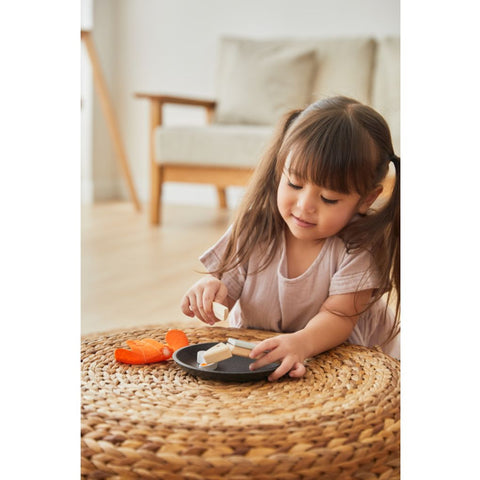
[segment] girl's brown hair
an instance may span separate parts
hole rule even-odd
[[[291,153],[292,162],[290,166],[302,179],[326,188],[344,193],[357,193],[363,197],[380,185],[386,176],[391,161],[395,168],[395,185],[388,201],[378,210],[360,216],[346,226],[338,235],[343,240],[348,251],[366,249],[372,253],[381,283],[375,293],[372,303],[387,293],[387,305],[393,292],[396,296],[395,323],[385,344],[398,333],[400,296],[400,159],[394,153],[389,127],[381,115],[371,108],[352,99],[340,96],[319,101],[302,110],[295,110],[286,115],[280,123],[269,147],[256,169],[237,212],[226,249],[218,269],[212,273],[221,277],[226,272],[246,262],[255,248],[263,249],[263,261],[257,272],[267,267],[281,244],[285,224],[277,208],[277,190],[287,156]]]

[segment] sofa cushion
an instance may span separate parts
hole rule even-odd
[[[196,164],[210,166],[255,167],[273,134],[273,128],[266,126],[232,125],[226,125],[212,124],[214,125],[189,127],[185,126],[157,127],[155,131],[155,155],[157,163]]]
[[[270,125],[275,124],[284,113],[292,109],[305,107],[309,103],[311,92],[311,87],[315,66],[315,55],[312,50],[281,42],[231,38],[223,38],[220,43],[220,52],[217,77],[217,95],[216,122],[226,124],[249,124]]]
[[[388,37],[378,40],[377,57],[374,75],[372,98],[372,106],[383,115],[390,127],[395,150],[399,155],[400,151],[400,39],[397,37]]]
[[[311,102],[326,97],[338,95],[343,95],[351,97],[361,102],[369,104],[371,100],[371,89],[375,52],[375,40],[367,37],[352,38],[324,39],[318,40],[302,41],[303,48],[314,48],[316,53],[317,71],[312,88]]]

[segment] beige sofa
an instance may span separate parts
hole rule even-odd
[[[152,224],[160,224],[162,184],[169,181],[201,183],[209,183],[217,187],[220,206],[226,207],[225,188],[231,185],[245,185],[268,142],[278,119],[290,109],[301,108],[320,98],[340,94],[350,96],[371,105],[383,114],[391,128],[395,150],[399,153],[400,141],[400,46],[398,38],[273,39],[259,40],[227,37],[220,40],[219,44],[216,95],[215,100],[196,99],[158,94],[138,93],[138,97],[150,99],[151,109],[151,186],[150,219]],[[162,107],[169,103],[198,106],[206,109],[206,126],[169,126],[162,123]]]

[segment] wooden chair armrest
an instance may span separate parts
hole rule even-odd
[[[212,123],[214,116],[216,101],[212,100],[202,99],[160,94],[137,93],[134,95],[138,98],[145,98],[150,100],[151,120],[150,122],[152,131],[157,126],[162,125],[163,121],[163,104],[172,104],[202,107],[206,109],[206,117],[207,123]]]
[[[138,98],[146,98],[150,100],[158,102],[162,104],[174,104],[194,106],[198,106],[203,107],[209,109],[214,109],[216,105],[216,101],[214,100],[184,97],[180,96],[157,94],[141,93],[137,93],[134,95]]]

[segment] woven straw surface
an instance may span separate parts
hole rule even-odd
[[[261,381],[242,383],[228,383],[198,379],[178,367],[173,361],[140,366],[119,364],[114,359],[114,348],[123,347],[126,339],[154,338],[164,342],[166,328],[145,328],[85,337],[82,342],[82,477],[90,479],[114,478],[123,479],[252,479],[398,479],[400,454],[399,362],[375,349],[344,345],[308,360],[306,375],[300,379],[284,378],[275,382]],[[224,341],[230,337],[253,341],[273,336],[272,332],[207,327],[184,329],[191,344],[212,341]]]

